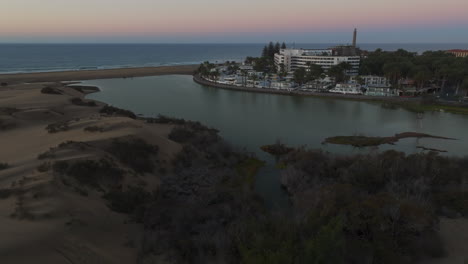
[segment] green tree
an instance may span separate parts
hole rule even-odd
[[[275,53],[279,53],[281,48],[281,44],[278,42],[276,42],[275,47]]]
[[[350,70],[352,67],[352,65],[346,62],[345,62],[340,63],[340,64],[332,66],[328,71],[328,75],[334,78],[335,78],[335,82],[340,83],[340,82],[344,82],[347,78],[347,76],[346,72]]]
[[[250,78],[252,81],[253,82],[252,87],[255,87],[255,82],[258,81],[258,76],[256,74],[252,74],[250,77]]]
[[[427,67],[423,66],[418,66],[414,68],[413,77],[413,78],[417,83],[418,84],[417,88],[420,89],[424,88],[425,84],[430,80],[432,75],[431,74],[430,70]]]
[[[283,42],[281,46],[281,49],[286,49],[287,47],[285,43]]]
[[[311,83],[316,80],[320,78],[320,77],[323,73],[324,72],[322,67],[318,65],[314,64],[310,62],[306,62],[307,68],[306,81],[309,83]]]
[[[305,68],[300,67],[294,71],[293,79],[297,84],[302,85],[305,83],[306,79],[306,72]]]
[[[274,46],[273,42],[270,42],[268,46],[268,57],[270,58],[274,58],[275,50],[275,44]]]
[[[361,86],[365,84],[365,80],[360,76],[359,75],[355,77],[357,83],[361,85]]]
[[[465,97],[468,96],[468,77],[466,77],[463,81],[461,85],[461,89],[464,91],[464,95]]]
[[[263,49],[261,57],[264,58],[270,57],[269,56],[269,51],[267,46],[266,45]]]
[[[210,75],[213,80],[217,81],[219,79],[220,73],[218,69],[217,69],[213,71],[211,71]]]

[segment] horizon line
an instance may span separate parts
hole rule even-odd
[[[130,44],[139,45],[205,45],[209,44],[224,45],[254,45],[259,44],[264,45],[270,43],[270,41],[265,41],[267,42],[0,42],[0,45],[10,45],[14,44],[27,45],[74,45],[78,44],[83,45],[126,45]],[[468,44],[468,42],[363,42],[357,45],[358,46],[364,44],[364,45],[369,44],[375,45],[382,44]],[[275,41],[271,41],[271,42],[276,43],[297,44],[295,45],[308,44],[328,44],[347,45],[351,45],[351,43],[329,42],[297,42]]]

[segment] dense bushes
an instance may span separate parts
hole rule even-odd
[[[70,98],[70,102],[75,105],[82,106],[94,107],[97,106],[96,102],[92,101],[86,101],[80,98],[76,97],[71,99]]]
[[[16,125],[16,124],[8,120],[4,120],[0,119],[0,131],[5,130],[7,130],[15,127]]]
[[[10,167],[8,163],[6,163],[0,162],[0,170],[2,170],[6,169]]]
[[[141,222],[143,218],[146,208],[147,204],[152,201],[152,195],[143,189],[139,187],[129,187],[128,189],[123,191],[119,189],[114,189],[104,195],[103,198],[107,200],[109,208],[117,212],[132,215],[137,222]]]
[[[58,95],[62,94],[59,90],[48,86],[46,87],[45,87],[41,89],[41,93],[46,94],[53,94]]]
[[[122,179],[123,173],[120,169],[116,168],[114,164],[109,161],[105,159],[101,159],[97,161],[93,160],[65,161],[59,161],[53,164],[53,170],[58,173],[69,176],[73,178],[79,183],[100,190],[102,189],[103,185],[109,185],[111,186],[117,184]]]
[[[51,124],[49,124],[46,128],[46,130],[50,133],[56,133],[60,132],[67,131],[70,129],[68,121],[62,121],[64,122],[59,122]]]
[[[146,209],[143,220],[145,229],[141,253],[141,258],[146,261],[151,262],[154,255],[161,255],[175,263],[226,263],[232,260],[237,263],[234,250],[234,236],[229,231],[231,227],[239,222],[263,212],[260,201],[251,188],[251,182],[244,180],[245,172],[249,180],[259,166],[261,162],[244,162],[249,157],[233,152],[217,134],[215,130],[209,129],[197,123],[185,122],[174,129],[173,137],[183,130],[181,139],[177,136],[172,139],[182,142],[183,148],[173,161],[174,170],[170,174],[161,176],[161,182],[158,194]]]
[[[147,173],[153,172],[155,165],[155,161],[153,157],[157,154],[159,150],[158,146],[147,144],[144,140],[137,138],[139,139],[119,140],[114,140],[108,150],[112,154],[118,158],[122,163],[128,166],[134,170],[139,173]]]
[[[170,133],[168,137],[172,140],[179,143],[185,143],[190,139],[194,137],[195,133],[191,130],[184,127],[175,127]]]
[[[0,162],[0,170],[4,170],[9,168],[10,167],[8,163],[6,163]]]
[[[129,117],[129,118],[136,119],[137,117],[133,112],[115,107],[107,105],[100,110],[100,114],[101,113],[109,115],[113,115]]]
[[[85,127],[84,130],[84,131],[89,132],[104,132],[104,128],[97,126],[87,126],[89,127]]]
[[[301,248],[299,257],[306,262],[299,261],[290,254],[289,263],[411,263],[425,257],[440,257],[444,255],[442,243],[438,235],[438,213],[465,215],[468,208],[467,191],[468,175],[467,168],[468,160],[440,156],[435,153],[406,155],[395,151],[389,151],[374,155],[336,156],[323,152],[298,149],[279,160],[287,167],[282,173],[282,183],[291,196],[295,210],[295,217],[302,220],[295,224],[297,230],[301,230],[296,247]],[[260,252],[266,245],[260,245]],[[327,247],[332,248],[333,256]]]
[[[0,199],[6,199],[10,197],[13,193],[14,192],[10,189],[0,189]]]
[[[154,118],[147,118],[145,119],[147,123],[166,124],[175,124],[182,125],[191,121],[187,121],[183,119],[169,117],[162,115],[158,115],[158,117]]]

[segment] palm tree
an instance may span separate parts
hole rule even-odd
[[[212,75],[213,80],[218,81],[218,79],[220,75],[220,73],[218,69],[215,69],[217,70],[211,72],[211,77]]]
[[[308,66],[308,70],[306,76],[306,82],[310,83],[320,78],[320,77],[323,73],[323,68],[319,65],[314,64],[310,62],[307,62],[306,65]]]
[[[248,74],[248,71],[244,69],[241,70],[242,82],[242,84],[245,88],[246,84],[246,78]]]
[[[252,87],[255,87],[255,83],[258,79],[258,76],[255,74],[254,73],[251,77],[251,79],[253,83]]]
[[[462,90],[463,88],[464,93],[464,97],[468,96],[468,77],[466,77],[463,81],[461,85]]]

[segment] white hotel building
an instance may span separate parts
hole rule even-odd
[[[353,68],[346,73],[349,75],[358,75],[359,68],[360,64],[360,56],[350,56],[338,55],[335,49],[331,48],[332,49],[282,49],[279,53],[275,54],[274,61],[275,59],[275,64],[280,70],[280,65],[284,63],[286,71],[293,71],[301,67],[303,68],[307,67],[307,61],[317,65],[320,65],[326,73],[332,66],[345,62],[349,63]]]

